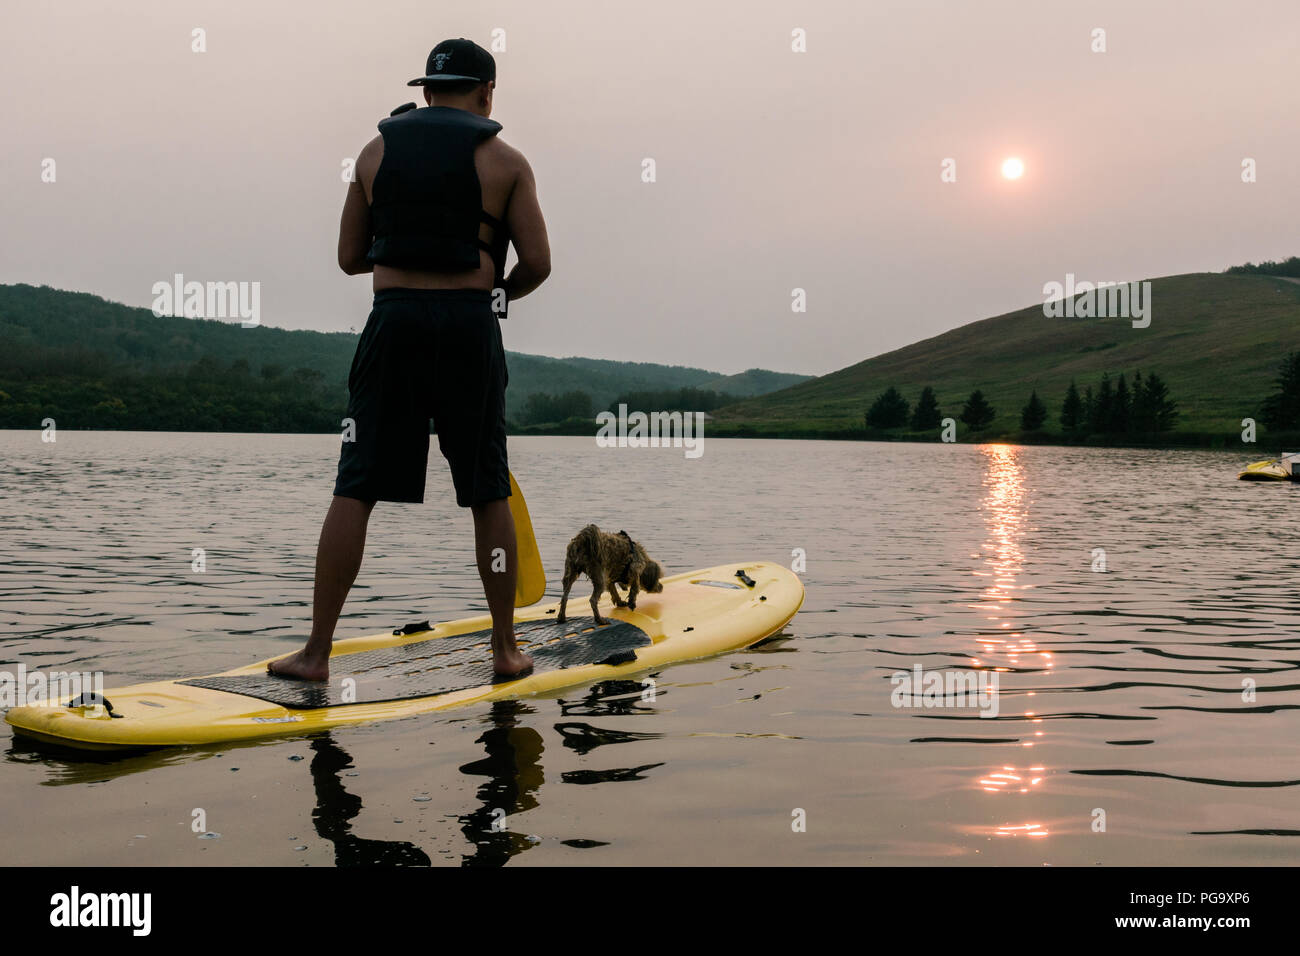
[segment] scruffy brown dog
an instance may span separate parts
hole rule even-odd
[[[556,622],[565,622],[567,600],[572,586],[580,574],[585,572],[595,587],[590,602],[596,624],[608,623],[599,615],[598,604],[602,592],[607,587],[616,607],[626,606],[616,590],[615,584],[621,584],[628,589],[627,607],[635,611],[638,589],[655,594],[663,590],[660,580],[663,570],[660,564],[650,558],[642,546],[633,541],[624,531],[614,534],[604,533],[594,524],[589,524],[573,537],[567,548],[563,584],[563,595]]]

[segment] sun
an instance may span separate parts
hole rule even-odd
[[[1012,180],[1020,178],[1024,172],[1024,164],[1018,157],[1010,157],[1004,160],[1001,169],[1002,175],[1005,179]]]

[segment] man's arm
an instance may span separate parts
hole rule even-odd
[[[518,261],[504,282],[507,298],[513,300],[521,298],[540,286],[551,273],[551,260],[549,242],[545,224],[538,200],[535,177],[527,161],[520,155],[521,168],[510,198],[506,216],[507,224]]]
[[[373,266],[366,258],[373,240],[369,200],[364,183],[372,182],[382,156],[382,137],[375,137],[361,152],[354,167],[354,179],[349,185],[341,218],[338,246],[338,264],[348,276],[373,272]]]

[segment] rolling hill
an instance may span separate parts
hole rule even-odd
[[[979,388],[998,413],[983,437],[1005,437],[1018,433],[1020,411],[1035,388],[1050,412],[1046,430],[1057,431],[1062,401],[1070,382],[1095,386],[1103,373],[1156,373],[1165,381],[1181,415],[1174,433],[1237,435],[1244,417],[1258,415],[1261,400],[1271,391],[1281,358],[1300,347],[1300,284],[1270,275],[1194,273],[1151,280],[1152,321],[1148,329],[1133,328],[1129,319],[1046,318],[1041,304],[974,323],[781,390],[716,409],[714,429],[763,435],[845,434],[864,430],[863,415],[877,395],[894,385],[914,405],[923,387],[933,386],[944,415],[957,418],[969,393]]]
[[[287,330],[266,326],[243,330],[237,322],[155,316],[149,309],[129,307],[88,294],[13,283],[0,286],[0,427],[34,427],[47,414],[73,427],[223,430],[336,430],[346,403],[346,382],[358,335]],[[516,420],[531,393],[588,392],[596,408],[604,408],[621,393],[691,387],[749,396],[804,380],[807,376],[756,369],[730,376],[706,369],[582,358],[561,359],[510,352],[507,416]]]

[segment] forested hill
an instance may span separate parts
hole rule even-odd
[[[0,286],[0,428],[30,428],[49,416],[65,427],[165,430],[337,431],[346,403],[346,380],[357,339],[356,334],[285,330],[268,326],[243,329],[238,322],[156,316],[148,309],[129,307],[88,294],[17,284]],[[739,398],[799,382],[807,376],[756,369],[729,376],[705,369],[581,358],[563,359],[509,352],[508,416],[518,421],[532,396],[582,392],[600,409],[625,393],[703,388]]]

